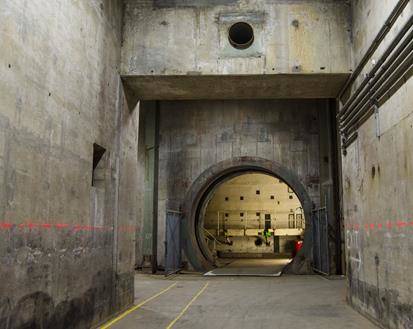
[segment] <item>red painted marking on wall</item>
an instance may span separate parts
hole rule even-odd
[[[73,230],[76,232],[81,230],[81,225],[74,225]]]
[[[409,218],[407,221],[399,220],[393,222],[389,220],[384,223],[366,223],[362,225],[358,224],[347,224],[343,225],[349,229],[357,230],[357,231],[361,228],[367,231],[369,230],[373,230],[376,228],[382,230],[380,229],[386,228],[389,230],[394,229],[392,228],[404,229],[408,227],[413,227],[413,221]],[[137,226],[133,226],[130,228],[134,228]]]
[[[55,227],[57,230],[68,229],[73,232],[80,232],[78,231],[87,232],[95,231],[104,232],[111,232],[114,228],[111,226],[97,226],[74,224],[58,223],[54,224],[50,223],[35,223],[31,221],[27,220],[25,223],[14,224],[8,221],[0,222],[0,230],[7,230],[11,229],[15,227],[21,230],[28,229],[31,231],[34,229],[50,230]],[[137,226],[120,226],[119,230],[123,232],[134,232]]]
[[[27,223],[26,226],[31,230],[37,227],[38,225],[39,224],[31,223]]]
[[[13,226],[14,225],[8,222],[2,222],[4,223],[0,223],[0,229],[5,229],[3,230],[7,229],[11,229]]]
[[[406,222],[398,221],[397,220],[397,224],[396,224],[399,229],[407,226],[407,223]]]
[[[73,229],[75,232],[84,231],[90,232],[91,231],[95,230],[95,227],[94,226],[82,225],[74,225]]]

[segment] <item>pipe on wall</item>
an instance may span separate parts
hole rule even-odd
[[[394,51],[393,55],[389,58],[385,64],[381,65],[380,69],[377,75],[372,75],[366,87],[360,95],[359,99],[353,105],[347,113],[347,115],[342,115],[340,119],[342,127],[344,127],[354,119],[354,115],[365,105],[368,100],[372,98],[373,94],[386,79],[393,75],[399,66],[409,57],[412,52],[413,48],[413,30],[412,30],[401,46]]]
[[[367,51],[356,68],[353,73],[349,78],[346,83],[339,95],[339,99],[342,99],[344,93],[348,90],[349,86],[353,84],[356,79],[360,74],[367,63],[371,57],[378,48],[397,20],[409,2],[411,0],[399,0],[397,4],[386,20],[384,24],[378,33]]]
[[[393,40],[382,56],[373,68],[365,78],[357,89],[347,102],[344,105],[340,112],[340,117],[347,117],[349,114],[349,110],[353,105],[353,103],[358,101],[360,93],[365,89],[371,79],[375,76],[376,72],[380,69],[389,56],[406,34],[413,25],[413,17],[411,17],[406,23],[397,35]],[[403,44],[407,44],[409,42],[408,38],[412,39],[411,38],[411,34],[404,40]]]
[[[395,62],[387,69],[385,71],[371,88],[369,93],[370,95],[358,108],[353,110],[352,115],[342,122],[342,129],[347,134],[357,129],[357,124],[361,117],[371,110],[371,107],[375,104],[380,105],[380,101],[398,80],[409,70],[413,63],[413,41],[408,53],[401,53]]]
[[[357,137],[357,130],[361,124],[373,114],[372,108],[381,106],[389,96],[390,92],[395,92],[405,81],[412,69],[413,61],[413,17],[410,18],[389,45],[373,68],[367,75],[360,85],[347,101],[338,115],[340,123],[340,128],[343,139],[343,149],[349,146]],[[391,15],[385,25],[394,24],[394,16]],[[358,76],[353,74],[353,75],[352,83]],[[395,10],[402,7],[396,7],[393,13],[399,11]],[[374,48],[372,45],[366,55],[370,50]]]

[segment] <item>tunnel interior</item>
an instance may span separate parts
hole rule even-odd
[[[199,219],[200,223],[199,228],[213,257],[215,266],[221,267],[233,264],[246,267],[253,266],[262,266],[286,264],[293,258],[302,247],[305,227],[305,217],[301,203],[294,191],[282,179],[263,173],[253,172],[251,173],[243,173],[220,184],[204,202]]]

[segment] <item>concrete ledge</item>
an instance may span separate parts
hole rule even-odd
[[[178,100],[201,99],[283,99],[292,98],[305,99],[336,98],[340,90],[349,76],[347,73],[327,74],[298,74],[243,75],[176,75],[172,76],[124,75],[122,77],[129,101],[136,102],[140,100]]]

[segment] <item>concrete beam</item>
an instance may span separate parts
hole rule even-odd
[[[128,98],[133,102],[140,100],[178,100],[201,99],[285,99],[290,98],[307,99],[336,98],[340,90],[349,76],[346,72],[336,74],[283,74],[261,75],[186,75],[160,76],[136,75],[123,75],[122,79],[128,93]]]

